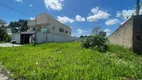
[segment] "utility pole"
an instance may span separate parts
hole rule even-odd
[[[136,15],[139,15],[140,7],[140,0],[136,0]]]

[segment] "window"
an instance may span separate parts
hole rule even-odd
[[[65,33],[68,33],[68,31],[65,31]]]
[[[64,32],[64,29],[63,28],[59,28],[59,32]]]
[[[141,36],[137,35],[136,38],[136,40],[141,40]]]
[[[56,27],[52,27],[53,31],[55,28]]]

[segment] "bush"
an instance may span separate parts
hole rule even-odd
[[[5,34],[4,39],[5,42],[10,42],[11,40],[11,36],[7,34]]]
[[[81,46],[85,48],[89,48],[97,50],[100,52],[106,52],[108,49],[108,45],[106,44],[107,40],[105,37],[98,35],[94,35],[96,36],[89,36],[82,41]]]

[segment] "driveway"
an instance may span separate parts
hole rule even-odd
[[[0,47],[13,47],[13,45],[13,44],[9,43],[0,43]],[[21,46],[23,45],[15,44],[14,45],[15,46]]]

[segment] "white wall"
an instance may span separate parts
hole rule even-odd
[[[13,33],[12,36],[12,40],[15,40],[16,42],[16,43],[20,44],[20,40],[21,36],[20,38],[20,33]]]
[[[40,43],[51,42],[69,42],[75,40],[75,38],[70,36],[62,35],[53,34],[49,33],[37,32],[35,33],[36,37],[36,43]],[[20,33],[13,33],[12,37],[13,38],[11,39],[16,41],[16,43],[20,44],[21,38],[20,37]]]
[[[63,35],[51,34],[47,33],[37,32],[36,35],[36,43],[40,43],[49,42],[66,42],[73,41],[75,38],[68,36]]]

